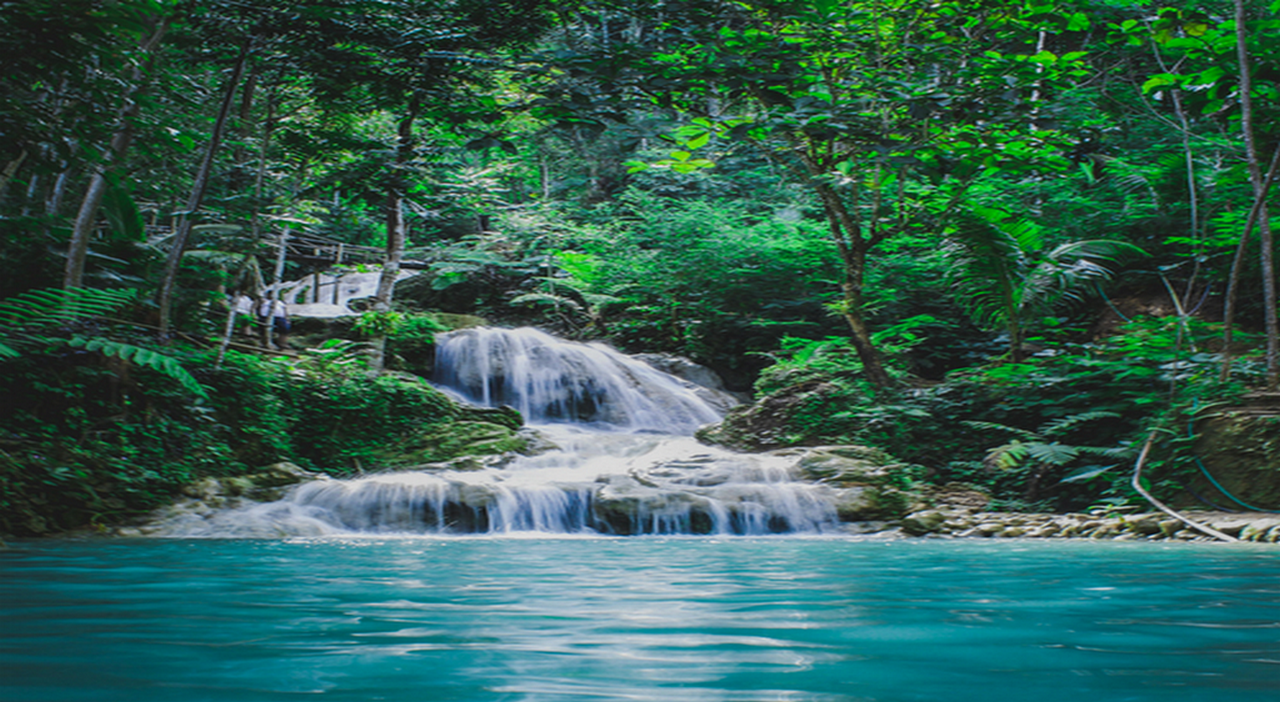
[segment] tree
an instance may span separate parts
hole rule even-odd
[[[321,101],[346,110],[383,111],[394,116],[395,130],[379,179],[384,202],[386,254],[372,311],[388,315],[408,235],[404,211],[419,156],[418,124],[424,120],[443,126],[488,119],[499,107],[491,97],[471,94],[470,89],[483,83],[504,65],[493,52],[516,47],[537,38],[550,22],[549,3],[481,2],[477,0],[453,0],[449,2],[379,2],[343,27],[352,41],[318,48],[309,55],[310,68],[318,77]],[[372,369],[380,371],[384,361],[386,334],[377,334]]]
[[[642,46],[607,47],[579,65],[608,81],[647,95],[656,105],[677,109],[695,119],[677,133],[677,150],[658,164],[684,172],[714,164],[694,154],[718,141],[752,146],[787,170],[812,193],[836,247],[841,265],[841,300],[833,306],[845,319],[868,380],[882,389],[890,384],[867,321],[865,278],[879,246],[897,234],[937,230],[952,208],[929,211],[930,190],[946,185],[958,204],[968,186],[979,174],[1051,160],[1058,145],[1056,133],[1034,124],[1033,113],[1051,95],[1054,84],[1078,74],[1080,55],[1034,51],[1036,36],[1046,32],[1080,31],[1089,25],[1083,14],[1023,14],[1003,3],[965,2],[934,3],[915,0],[812,4],[759,0],[739,3],[693,3],[676,18],[669,17]]]

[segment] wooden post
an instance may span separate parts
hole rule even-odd
[[[313,274],[312,303],[319,303],[320,297],[321,275],[318,271]]]

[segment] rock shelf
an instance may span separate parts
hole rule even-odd
[[[1083,538],[1117,540],[1213,541],[1214,539],[1165,514],[1158,512],[1130,514],[1090,514],[1086,513],[1046,514],[984,512],[962,508],[958,509],[929,509],[913,512],[899,521],[901,532],[913,536],[1000,538]],[[1257,513],[1188,512],[1188,518],[1246,542],[1280,543],[1280,515]]]

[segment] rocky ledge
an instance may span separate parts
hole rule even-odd
[[[968,507],[919,510],[911,513],[899,521],[901,532],[913,536],[1004,538],[1083,538],[1117,540],[1149,540],[1216,541],[1213,537],[1191,528],[1181,521],[1159,512],[1119,514],[1039,514],[982,512]],[[1187,512],[1186,517],[1243,541],[1271,543],[1280,542],[1280,515],[1261,513]]]

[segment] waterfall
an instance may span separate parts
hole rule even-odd
[[[681,434],[692,433],[698,426],[720,420],[720,413],[700,397],[689,384],[602,345],[566,342],[533,328],[515,329],[479,328],[444,334],[437,343],[435,383],[455,390],[471,401],[484,406],[509,405],[517,409],[532,423],[564,422],[601,425],[616,429]]]
[[[569,342],[533,329],[474,329],[443,334],[438,342],[435,383],[479,405],[513,405],[556,448],[534,456],[512,456],[499,467],[460,471],[447,465],[343,480],[317,480],[299,485],[280,501],[196,515],[180,512],[157,532],[164,535],[268,537],[341,533],[507,534],[525,532],[614,535],[819,533],[836,528],[837,488],[796,480],[796,456],[787,454],[742,454],[700,444],[691,435],[698,426],[719,420],[721,413],[690,384],[602,345]]]

